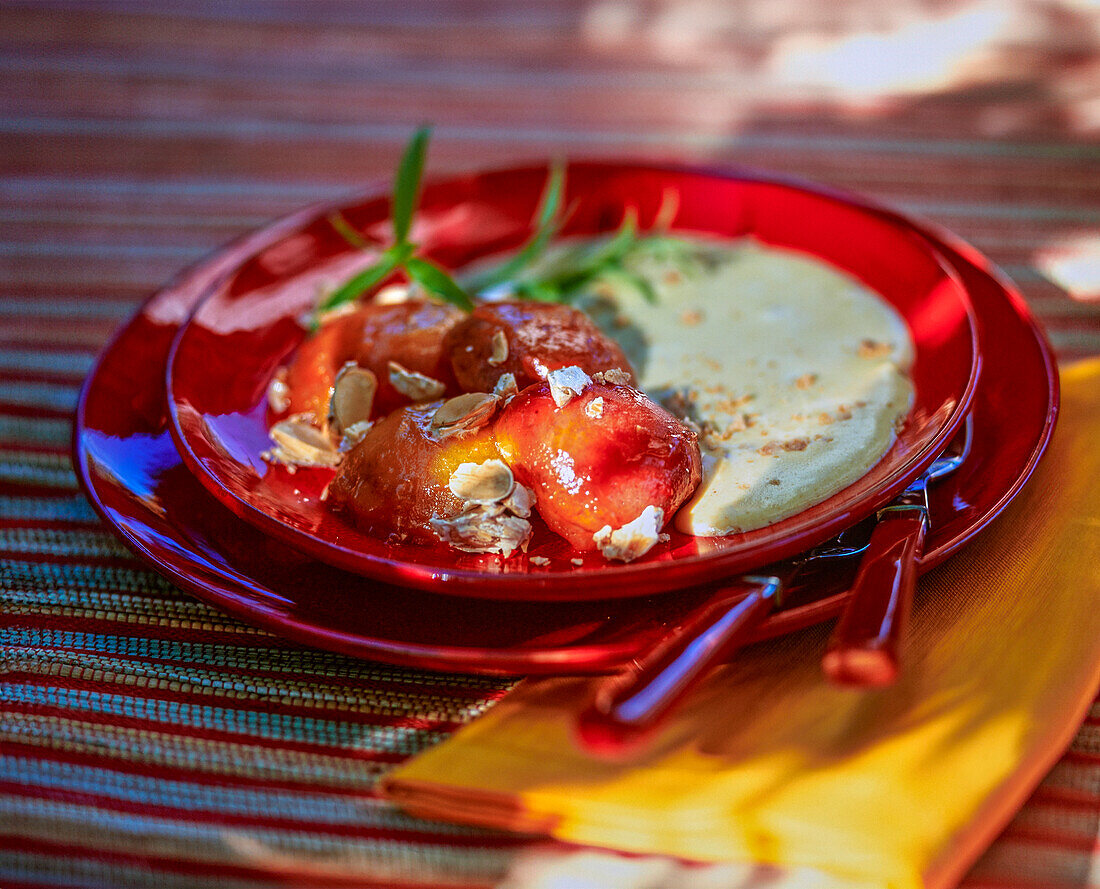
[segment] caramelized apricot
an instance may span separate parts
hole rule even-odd
[[[445,518],[457,515],[466,504],[455,495],[449,486],[452,475],[463,463],[479,463],[499,457],[487,425],[443,438],[431,423],[442,403],[438,402],[427,405],[401,407],[375,424],[346,456],[329,489],[329,499],[333,504],[350,512],[357,524],[369,533],[384,537],[392,535],[418,542],[430,542],[439,540],[430,523],[434,517]]]
[[[390,383],[390,362],[395,362],[407,370],[442,382],[445,392],[453,392],[455,388],[449,361],[443,350],[444,336],[463,316],[456,308],[421,300],[393,304],[366,304],[347,314],[334,317],[302,344],[288,368],[287,379],[291,414],[310,412],[318,422],[326,418],[331,390],[337,373],[346,362],[355,361],[375,374],[379,383],[374,403],[374,414],[378,417],[411,400]]]
[[[658,516],[657,531],[698,486],[702,468],[696,433],[631,386],[586,380],[585,374],[562,371],[561,378],[566,386],[557,385],[558,374],[552,374],[550,381],[533,384],[511,399],[493,426],[498,448],[517,480],[534,491],[538,511],[545,523],[579,550],[608,549],[593,536],[603,529],[618,530],[644,516]]]
[[[512,373],[521,389],[546,377],[547,371],[575,365],[590,373],[618,368],[633,376],[629,362],[619,346],[609,338],[582,312],[565,305],[524,301],[483,304],[449,330],[443,347],[450,359],[457,382],[464,391],[491,391],[504,373]]]

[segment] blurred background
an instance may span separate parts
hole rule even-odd
[[[46,298],[59,314],[72,301],[96,300],[83,337],[93,346],[151,290],[225,240],[312,200],[336,197],[390,173],[402,145],[416,124],[435,124],[429,171],[438,174],[551,155],[644,157],[748,165],[873,195],[954,230],[998,262],[1025,292],[1063,359],[1100,352],[1100,9],[1092,0],[771,0],[762,3],[725,0],[445,0],[279,2],[275,0],[120,0],[116,2],[40,0],[0,4],[0,147],[0,280],[7,319]]]

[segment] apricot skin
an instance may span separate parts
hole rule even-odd
[[[547,383],[533,384],[511,400],[498,417],[493,427],[498,449],[520,483],[534,490],[538,511],[548,527],[581,551],[596,549],[591,535],[606,525],[616,529],[637,518],[648,505],[662,508],[666,522],[694,490],[701,478],[701,460],[696,433],[631,386],[593,383],[561,408],[556,406]],[[598,409],[588,407],[597,399],[602,399]]]
[[[468,435],[437,440],[430,428],[431,419],[440,402],[422,406],[407,406],[394,411],[374,425],[346,456],[329,489],[329,500],[338,508],[347,510],[365,532],[384,538],[393,536],[422,543],[438,542],[429,522],[433,516],[452,517],[462,509],[462,503],[447,487],[452,473],[463,462],[479,463],[492,458],[500,458],[487,427]]]
[[[618,344],[605,335],[585,314],[566,305],[528,301],[482,304],[449,330],[443,346],[450,359],[457,382],[464,391],[491,391],[503,373],[513,373],[520,389],[543,379],[546,372],[575,364],[590,374],[617,368],[633,377],[632,367]],[[507,357],[499,363],[492,363],[494,334],[502,333],[507,343]]]
[[[380,416],[410,401],[389,384],[388,364],[392,360],[412,371],[440,380],[452,395],[456,390],[450,363],[443,350],[443,337],[464,315],[459,309],[422,300],[412,300],[402,303],[383,305],[368,303],[345,315],[339,315],[323,325],[319,331],[302,343],[287,371],[291,414],[309,412],[319,423],[325,419],[335,376],[346,361],[354,361],[371,370],[378,379],[379,387],[375,398],[373,416]]]

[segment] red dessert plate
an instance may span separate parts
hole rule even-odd
[[[829,537],[895,496],[939,453],[963,419],[976,378],[977,352],[970,305],[963,287],[932,246],[905,223],[873,213],[853,201],[785,183],[723,173],[607,164],[579,164],[569,167],[566,203],[574,208],[566,235],[591,235],[615,228],[629,206],[636,209],[644,229],[671,191],[679,198],[674,230],[729,238],[746,237],[816,256],[866,283],[896,308],[908,324],[917,351],[914,365],[915,405],[887,454],[859,481],[807,510],[758,530],[716,539],[676,534],[638,561],[623,565],[589,554],[578,567],[570,560],[579,555],[553,533],[537,530],[528,552],[508,557],[464,554],[448,547],[390,543],[364,533],[320,499],[333,470],[311,469],[292,473],[261,458],[270,445],[265,392],[274,374],[307,335],[299,320],[310,312],[322,283],[335,284],[366,259],[335,232],[324,211],[253,256],[243,249],[231,253],[232,271],[216,286],[178,336],[169,360],[168,403],[179,452],[203,485],[236,514],[264,532],[334,566],[405,586],[490,598],[578,600],[658,592],[704,582],[797,553]],[[517,245],[525,239],[547,173],[544,167],[493,172],[439,183],[425,189],[414,235],[422,250],[452,269]],[[375,197],[337,208],[358,229],[383,240],[389,201]]]
[[[591,602],[542,603],[478,600],[396,588],[337,570],[287,549],[239,520],[209,495],[184,467],[166,428],[163,372],[170,342],[199,297],[238,251],[259,249],[309,216],[304,215],[235,246],[151,299],[105,350],[83,388],[77,410],[74,443],[75,464],[84,489],[100,514],[149,565],[198,597],[248,622],[304,643],[365,658],[418,667],[491,673],[577,673],[610,670],[648,650],[678,619],[711,593],[707,587],[667,595]],[[966,464],[932,490],[932,525],[922,571],[942,561],[990,522],[1023,486],[1045,449],[1054,421],[1058,395],[1051,354],[1020,298],[996,277],[981,257],[964,245],[946,241],[939,245],[964,280],[975,306],[984,365],[971,410],[974,444]],[[759,630],[762,639],[833,617],[844,604],[849,572],[816,577],[819,599],[773,616]]]

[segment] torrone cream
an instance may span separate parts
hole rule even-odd
[[[896,427],[912,405],[913,389],[907,374],[914,352],[905,322],[892,307],[862,284],[817,258],[744,240],[719,249],[709,242],[704,246],[713,263],[685,275],[655,265],[644,270],[653,275],[658,298],[653,304],[627,288],[610,288],[582,305],[625,348],[647,393],[678,415],[693,420],[702,430],[703,479],[693,498],[676,514],[677,529],[694,535],[725,535],[765,526],[827,498],[866,473],[892,445]]]

